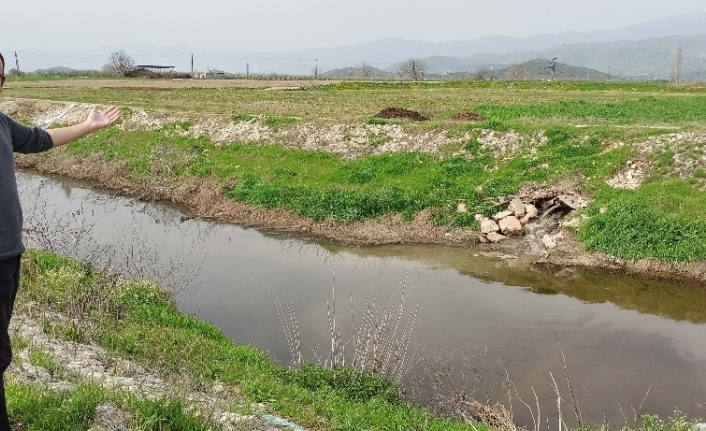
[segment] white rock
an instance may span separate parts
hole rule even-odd
[[[494,221],[489,219],[483,219],[485,220],[481,220],[481,233],[486,234],[488,234],[494,232],[498,232],[500,229],[499,225]]]
[[[460,213],[466,213],[468,212],[467,205],[464,203],[459,203],[457,207],[457,212]]]
[[[556,248],[560,239],[563,239],[563,234],[561,231],[560,233],[553,235],[548,235],[550,234],[545,235],[542,239],[542,243],[544,244],[546,248],[551,250],[552,249]]]
[[[527,204],[526,206],[525,204],[525,216],[529,216],[530,219],[533,218],[537,217],[539,215],[539,211],[538,210],[535,206],[531,204]]]
[[[518,219],[523,217],[525,214],[525,204],[518,198],[514,198],[511,202],[508,207],[508,210],[512,212]]]
[[[557,244],[556,241],[553,236],[549,235],[544,235],[542,239],[542,242],[547,249],[552,249],[556,248]]]
[[[589,218],[584,214],[579,217],[575,217],[569,220],[565,220],[562,224],[562,227],[575,228],[579,228],[582,223]]]
[[[575,195],[558,195],[557,198],[564,204],[572,209],[576,209],[588,207],[589,201],[581,196]]]
[[[525,217],[522,217],[520,221],[523,226],[527,224],[530,220],[537,217],[538,215],[538,211],[536,207],[533,205],[529,204],[524,207],[526,212],[524,216]]]
[[[513,211],[507,210],[505,211],[500,212],[493,216],[493,218],[495,221],[499,221],[509,216],[513,215]]]
[[[503,235],[496,232],[492,232],[487,235],[487,239],[492,243],[498,243],[507,238]]]
[[[474,216],[476,220],[480,222],[485,219],[487,218],[483,215],[481,214],[475,214],[475,216]]]
[[[499,226],[502,233],[508,236],[519,236],[524,233],[524,229],[520,221],[517,217],[511,216],[500,221]]]

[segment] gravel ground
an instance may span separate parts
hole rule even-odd
[[[244,405],[245,400],[225,384],[216,382],[211,387],[200,390],[192,389],[198,386],[186,375],[165,375],[156,370],[147,369],[130,360],[109,354],[100,346],[63,340],[46,334],[43,330],[42,319],[48,319],[53,322],[66,322],[69,318],[58,313],[48,312],[36,313],[37,304],[30,304],[20,308],[13,318],[10,330],[11,338],[22,338],[24,347],[15,349],[13,363],[7,373],[9,377],[29,385],[49,388],[58,391],[70,391],[83,382],[89,382],[151,400],[167,397],[181,400],[193,414],[213,420],[226,431],[234,431],[298,429],[292,426],[276,426],[270,423],[280,418],[258,415],[242,415],[230,412],[229,408],[234,401]],[[111,403],[98,405],[92,430],[128,430],[130,414]],[[53,356],[56,369],[51,370],[32,364],[31,353],[38,350]],[[254,410],[263,412],[263,406],[249,406]]]

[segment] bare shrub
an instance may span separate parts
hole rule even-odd
[[[362,79],[369,79],[373,77],[374,75],[374,70],[372,66],[366,63],[361,63],[356,66],[357,74],[357,76]]]
[[[400,65],[398,72],[399,76],[403,79],[408,79],[414,81],[419,81],[423,80],[426,74],[427,68],[425,64],[421,60],[412,58],[406,61]]]
[[[506,80],[525,80],[528,76],[527,72],[524,67],[518,64],[511,64],[506,70],[504,75]]]
[[[108,64],[117,75],[122,76],[127,76],[134,70],[135,66],[134,59],[122,50],[120,50],[111,53],[109,57]]]

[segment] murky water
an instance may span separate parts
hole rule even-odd
[[[235,342],[259,346],[286,363],[291,356],[275,302],[291,302],[301,331],[302,352],[306,357],[327,356],[331,344],[326,309],[335,282],[336,306],[345,339],[351,335],[351,307],[358,322],[372,289],[377,289],[378,309],[405,279],[408,287],[407,311],[420,306],[412,339],[417,358],[423,357],[454,367],[454,384],[461,386],[461,373],[473,380],[472,368],[477,367],[482,380],[469,383],[479,399],[485,399],[486,388],[493,401],[507,401],[507,389],[501,389],[507,371],[520,396],[534,407],[532,388],[536,390],[544,417],[556,417],[556,401],[550,371],[554,376],[566,401],[570,402],[562,359],[564,353],[573,389],[585,419],[600,424],[605,415],[612,424],[622,424],[642,405],[642,412],[670,416],[676,408],[692,416],[706,416],[706,290],[700,287],[587,270],[529,265],[527,259],[503,259],[481,255],[478,250],[424,246],[344,247],[300,238],[205,221],[185,219],[178,209],[113,196],[73,183],[22,173],[18,174],[27,227],[47,231],[67,253],[112,265],[126,265],[134,273],[156,277],[166,284],[175,285],[177,302],[184,312],[195,314],[221,327]],[[513,402],[516,420],[533,427],[528,410],[515,398]],[[90,236],[76,235],[90,229]],[[564,416],[574,417],[567,407]]]

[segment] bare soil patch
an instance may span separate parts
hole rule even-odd
[[[17,88],[93,88],[148,89],[163,88],[167,89],[182,88],[270,88],[274,87],[295,89],[316,86],[326,83],[335,83],[340,81],[320,81],[301,79],[282,80],[272,79],[165,79],[132,78],[130,79],[91,79],[32,81],[11,80],[6,83],[6,88],[10,89]]]
[[[389,119],[408,119],[414,121],[426,121],[430,119],[424,116],[418,112],[409,110],[402,108],[389,107],[384,109],[376,114],[374,118]]]
[[[485,121],[486,119],[485,117],[477,113],[471,112],[468,112],[464,113],[460,113],[452,116],[450,119],[456,121]]]

